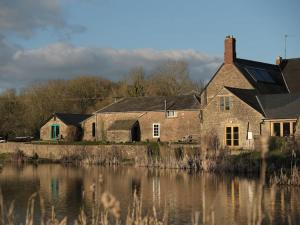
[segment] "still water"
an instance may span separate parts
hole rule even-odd
[[[76,167],[50,164],[52,165],[31,165],[17,166],[5,165],[0,174],[0,183],[6,208],[15,199],[15,221],[24,223],[28,198],[35,192],[39,191],[45,202],[46,213],[48,217],[51,212],[51,206],[55,206],[58,219],[68,216],[68,222],[72,225],[83,205],[90,216],[93,197],[91,186],[99,181],[99,175],[103,175],[104,181],[102,189],[112,193],[120,202],[123,221],[126,216],[128,207],[132,201],[135,188],[143,201],[143,207],[146,214],[154,205],[161,217],[164,210],[168,211],[169,224],[191,224],[192,214],[198,213],[201,224],[294,224],[300,224],[300,188],[294,187],[271,187],[267,185],[262,185],[261,179],[219,175],[207,173],[191,174],[183,171],[169,170],[150,170],[145,168],[125,167]],[[36,216],[40,211],[37,205]]]

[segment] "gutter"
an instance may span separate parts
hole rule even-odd
[[[259,99],[257,95],[255,97],[258,102],[261,109],[264,115],[264,117],[267,117],[267,115],[262,105],[260,100]]]

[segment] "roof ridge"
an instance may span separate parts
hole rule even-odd
[[[71,113],[59,112],[55,112],[52,114],[58,114],[71,115],[91,115],[93,114],[79,113]]]
[[[280,67],[278,65],[264,62],[260,61],[257,61],[249,59],[236,58],[237,62],[238,60],[242,60],[255,63],[265,64],[266,65]],[[236,62],[235,60],[234,62]]]
[[[122,99],[137,98],[160,98],[175,97],[189,96],[193,96],[196,94],[180,94],[182,95],[178,95],[162,96],[130,96],[122,98]]]

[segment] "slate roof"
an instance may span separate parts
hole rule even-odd
[[[137,123],[137,120],[116,120],[118,121],[114,121],[114,123],[107,129],[110,130],[131,130],[133,126]]]
[[[262,114],[265,118],[270,119],[294,119],[300,117],[300,94],[277,94],[261,95],[257,95],[257,92],[254,90],[241,89],[237,88],[225,87],[227,89],[232,93],[254,109]]]
[[[165,102],[166,100],[167,110],[195,110],[200,109],[200,103],[198,99],[195,95],[184,95],[180,96],[174,96],[164,97],[160,96],[152,97],[132,97],[124,98],[119,101],[108,106],[96,112],[100,113],[123,112],[134,112],[157,111],[161,111],[165,110]]]
[[[283,60],[283,61],[280,66],[281,69],[286,82],[289,89],[291,93],[300,93],[300,58],[296,58],[294,59],[289,59]]]
[[[257,91],[255,90],[243,89],[228,87],[224,87],[227,89],[232,93],[254,109],[262,114],[264,114],[264,113],[257,98]]]
[[[79,114],[63,113],[54,113],[53,116],[57,116],[57,118],[58,118],[67,125],[71,125],[78,126],[79,124],[79,123],[93,115],[87,114]]]
[[[300,114],[300,94],[276,94],[274,95],[261,95],[257,96],[257,97],[264,112],[266,118],[271,119],[291,119],[298,118]]]
[[[234,62],[235,66],[239,69],[246,78],[256,89],[260,94],[271,94],[288,93],[284,79],[280,69],[277,65],[260,62],[237,58]],[[260,81],[256,81],[251,75],[247,69],[248,68],[254,68],[263,70],[267,72],[270,76],[274,82],[274,83]]]

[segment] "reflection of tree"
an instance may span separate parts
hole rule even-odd
[[[132,177],[131,184],[131,191],[133,195],[134,193],[138,196],[140,197],[141,191],[141,179],[133,178]]]

